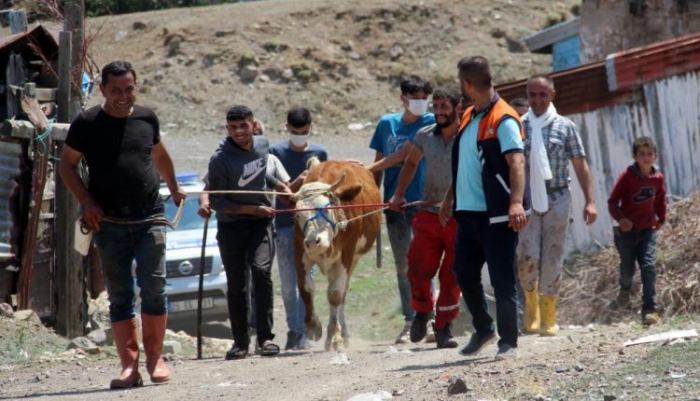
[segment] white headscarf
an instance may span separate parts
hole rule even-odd
[[[531,128],[531,146],[529,158],[530,168],[530,185],[533,210],[542,213],[547,211],[549,207],[545,181],[553,178],[543,138],[542,129],[551,123],[557,115],[557,111],[552,103],[550,103],[547,111],[538,117],[533,112],[531,108],[528,111],[525,116],[529,120]]]

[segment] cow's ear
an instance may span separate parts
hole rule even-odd
[[[362,190],[363,188],[361,184],[357,184],[355,185],[343,186],[335,190],[334,193],[341,201],[350,201],[356,197]]]

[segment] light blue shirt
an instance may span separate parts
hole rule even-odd
[[[381,153],[386,157],[393,153],[398,152],[406,141],[413,142],[418,131],[422,128],[429,125],[435,124],[435,119],[433,113],[425,113],[416,121],[410,124],[406,124],[402,121],[403,113],[388,114],[382,117],[371,140],[370,148]],[[425,161],[421,159],[414,177],[407,188],[404,196],[407,202],[411,202],[421,200],[423,195],[425,170]],[[398,177],[403,163],[400,163],[384,170],[383,194],[384,202],[388,202],[395,192],[398,182]]]
[[[459,146],[459,156],[456,186],[456,211],[467,211],[486,212],[487,208],[482,179],[482,166],[477,146],[479,123],[484,114],[483,112],[473,117],[461,135]],[[507,118],[498,126],[497,135],[502,153],[515,149],[523,149],[524,145],[520,135],[520,128],[516,120],[512,118]]]

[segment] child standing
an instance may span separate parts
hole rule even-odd
[[[618,307],[627,308],[635,270],[635,261],[639,264],[643,290],[642,321],[645,326],[658,322],[655,300],[655,287],[656,277],[655,254],[657,237],[656,232],[666,221],[667,207],[663,175],[654,164],[657,157],[657,147],[650,137],[640,137],[633,142],[633,155],[635,163],[628,167],[619,177],[608,200],[608,208],[611,215],[618,223],[620,227],[615,227],[615,245],[620,255],[620,263],[619,294],[616,302]]]

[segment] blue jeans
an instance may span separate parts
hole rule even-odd
[[[290,226],[276,227],[276,253],[280,277],[281,291],[282,298],[286,314],[286,320],[289,330],[301,335],[305,335],[305,309],[303,301],[299,295],[297,274],[294,262],[295,253],[294,244],[294,225]]]
[[[473,324],[477,333],[486,334],[494,332],[493,320],[489,313],[481,278],[481,270],[486,261],[488,270],[495,294],[497,313],[497,329],[500,337],[499,346],[506,344],[516,347],[518,337],[517,316],[518,300],[515,265],[518,234],[504,223],[490,224],[486,212],[456,212],[458,227],[455,255],[454,271],[464,299],[473,319]]]
[[[150,315],[162,315],[166,313],[167,297],[165,289],[166,281],[165,256],[166,240],[165,226],[160,225],[140,224],[128,225],[102,222],[100,228],[95,237],[110,302],[110,321],[115,322],[130,319],[135,317],[134,305],[136,296],[132,268],[133,261],[136,260],[136,283],[140,289],[140,296],[142,300],[141,309],[143,313]]]
[[[408,253],[412,237],[412,221],[416,212],[416,208],[406,208],[403,213],[400,213],[389,210],[385,211],[387,226],[387,230],[395,263],[399,291],[402,307],[402,312],[406,321],[410,321],[414,319],[415,313],[411,306],[411,289],[410,282],[407,275],[408,271]]]
[[[655,297],[655,287],[656,277],[655,254],[657,238],[656,231],[652,229],[634,230],[627,232],[622,232],[617,227],[614,231],[614,238],[615,244],[620,256],[620,276],[619,280],[620,290],[629,291],[632,287],[635,270],[635,261],[639,264],[641,275],[643,294],[642,299],[643,303],[642,308],[643,312],[656,310]]]

